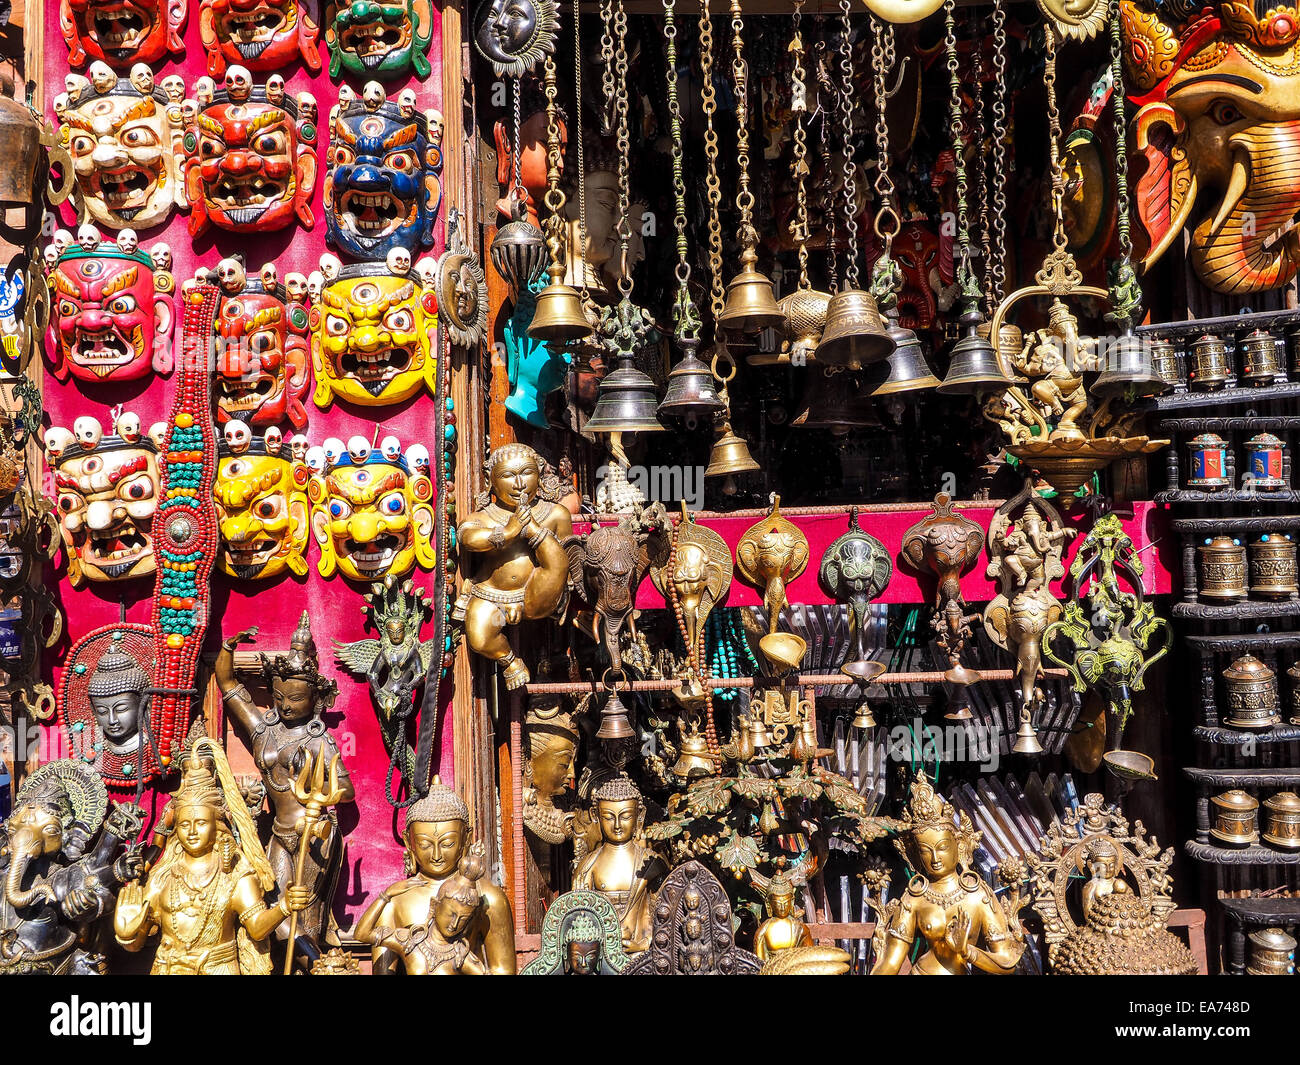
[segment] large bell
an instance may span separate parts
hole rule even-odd
[[[597,402],[584,428],[593,433],[634,432],[657,432],[665,429],[656,416],[657,393],[652,378],[633,365],[630,357],[624,356],[619,359],[620,365],[602,379],[599,385]]]
[[[696,341],[683,341],[684,356],[669,373],[665,395],[657,408],[660,416],[685,417],[710,415],[722,411],[725,406],[717,391],[717,382],[709,368],[695,354]]]
[[[636,733],[631,725],[626,707],[619,698],[617,691],[613,689],[601,711],[599,727],[595,737],[602,740],[622,740],[635,738]]]
[[[746,440],[734,433],[728,416],[719,421],[717,428],[718,435],[712,447],[708,466],[705,471],[705,477],[731,476],[738,473],[757,471],[761,467],[751,456]]]
[[[905,392],[935,389],[940,385],[940,381],[932,372],[923,348],[913,329],[898,326],[896,315],[890,314],[888,331],[895,343],[895,350],[887,359],[888,375],[881,384],[870,391],[876,397]]]
[[[1004,372],[997,354],[987,337],[978,334],[982,318],[977,308],[970,308],[960,316],[959,320],[966,328],[965,334],[953,345],[949,370],[937,389],[940,394],[964,395],[1000,391],[1011,386],[1013,382]]]
[[[1016,735],[1016,739],[1012,749],[1012,753],[1034,755],[1043,753],[1044,749],[1038,739],[1029,714],[1022,711],[1020,719],[1020,725]]]
[[[771,280],[756,269],[757,253],[753,248],[746,248],[741,257],[741,270],[728,284],[724,309],[717,319],[718,328],[741,333],[757,333],[768,328],[781,329],[784,323],[784,316],[777,305]]]
[[[1106,345],[1103,352],[1105,369],[1088,390],[1096,396],[1103,397],[1130,394],[1135,398],[1155,395],[1168,389],[1170,385],[1155,371],[1150,340],[1129,333]]]
[[[815,352],[817,361],[829,365],[836,365],[855,370],[888,358],[894,350],[895,342],[885,327],[874,298],[865,290],[845,288],[835,294],[829,302],[826,312],[826,324]]]
[[[547,252],[543,235],[538,227],[527,221],[526,206],[522,200],[516,198],[512,203],[512,220],[499,228],[490,246],[489,254],[496,271],[507,283],[515,297],[539,277],[546,262]]]
[[[791,426],[828,429],[836,435],[843,435],[855,429],[878,427],[880,422],[871,399],[859,386],[857,375],[843,372],[833,373],[813,366],[799,412],[791,421]]]
[[[581,296],[575,289],[563,283],[563,267],[553,263],[549,269],[549,281],[537,296],[534,316],[527,330],[528,335],[534,339],[551,342],[563,342],[586,339],[593,335],[594,329],[584,313]]]

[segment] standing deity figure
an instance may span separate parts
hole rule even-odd
[[[873,946],[876,960],[873,974],[897,975],[920,938],[924,951],[911,967],[913,974],[969,974],[973,968],[991,974],[1013,974],[1024,950],[1023,936],[985,881],[969,867],[981,835],[963,811],[958,822],[953,807],[938,796],[923,776],[912,783],[910,801],[902,819],[904,827],[902,837],[894,842],[908,867],[917,871],[902,896],[885,903],[881,893],[869,898],[879,917]]]
[[[408,877],[384,890],[359,919],[354,932],[356,939],[372,944],[372,972],[385,975],[402,969],[409,974],[424,971],[425,958],[416,961],[398,956],[391,943],[402,932],[409,942],[415,933],[436,924],[438,936],[448,942],[464,942],[477,962],[463,961],[461,971],[472,972],[480,962],[491,975],[515,975],[516,967],[513,920],[509,901],[502,890],[483,875],[482,864],[461,864],[471,851],[468,807],[458,795],[435,777],[428,793],[408,809],[404,834]],[[450,905],[440,916],[438,905],[447,890],[449,898],[468,894],[460,880],[468,878],[472,872],[473,887],[481,899],[467,911],[468,927],[460,928]]]
[[[614,776],[594,793],[595,812],[602,842],[579,862],[573,876],[573,890],[593,890],[605,896],[614,906],[620,920],[624,950],[630,954],[645,951],[650,946],[653,896],[652,878],[660,861],[645,843],[641,831],[645,810],[641,795],[635,784],[626,776]]]
[[[489,489],[479,498],[476,511],[456,530],[460,550],[474,557],[469,578],[464,581],[452,615],[454,620],[463,622],[470,649],[502,666],[507,687],[514,690],[530,680],[528,668],[516,655],[504,630],[523,620],[545,618],[564,603],[570,565],[562,541],[573,534],[571,515],[565,507],[538,499],[541,463],[537,453],[525,445],[514,443],[495,448],[485,463]]]
[[[260,656],[261,670],[274,705],[264,713],[235,674],[234,651],[242,643],[251,642],[258,630],[245,630],[223,641],[215,666],[216,681],[223,697],[223,705],[241,731],[261,775],[274,816],[267,854],[281,898],[295,881],[296,858],[303,843],[301,830],[297,827],[307,810],[292,787],[305,765],[316,763],[323,755],[326,765],[339,758],[340,803],[353,801],[353,785],[341,761],[340,751],[320,715],[333,704],[337,690],[335,682],[321,675],[308,612],[304,611],[291,641],[289,655]],[[318,823],[307,845],[307,855],[301,882],[310,890],[310,902],[300,916],[297,935],[320,950],[342,852],[335,807],[330,807],[328,815]]]
[[[193,745],[180,784],[170,803],[171,831],[159,860],[144,880],[126,884],[119,895],[114,920],[115,939],[128,951],[140,951],[153,934],[161,935],[151,973],[157,975],[266,975],[272,970],[266,939],[291,913],[302,910],[311,902],[311,888],[292,885],[275,906],[268,908],[264,897],[275,885],[274,875],[224,754],[216,742],[204,736]],[[213,760],[210,769],[203,759],[205,753]]]

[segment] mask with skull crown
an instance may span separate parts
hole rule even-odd
[[[317,174],[315,100],[305,92],[292,99],[278,86],[254,86],[248,69],[234,65],[227,69],[223,89],[213,92],[210,103],[199,103],[194,123],[185,130],[185,191],[192,209],[190,234],[197,237],[211,225],[235,232],[268,232],[286,228],[295,218],[308,230],[314,223],[310,202]]]
[[[403,453],[395,436],[385,438],[378,448],[372,448],[365,437],[355,436],[345,444],[334,437],[307,452],[312,531],[320,552],[317,571],[326,579],[339,572],[348,579],[366,582],[407,575],[417,564],[428,571],[437,563],[434,543],[435,519],[432,504],[433,486],[429,476],[427,448],[414,444]]]
[[[60,26],[69,51],[69,66],[79,68],[89,60],[103,61],[116,68],[125,69],[137,63],[159,65],[171,53],[182,56],[185,49],[180,35],[187,16],[187,0],[62,0],[60,7]]]
[[[432,395],[436,390],[437,346],[437,302],[434,287],[423,285],[418,269],[399,270],[410,259],[401,248],[389,254],[394,267],[384,264],[358,264],[345,267],[323,286],[319,302],[310,312],[311,345],[316,387],[313,399],[318,407],[327,408],[335,396],[362,406],[381,406],[403,402],[425,386]]]
[[[53,473],[58,518],[68,564],[68,577],[75,588],[88,581],[102,582],[151,576],[155,571],[152,529],[160,486],[157,453],[163,441],[167,423],[157,422],[142,436],[140,418],[128,412],[116,413],[112,435],[105,435],[99,421],[89,416],[76,419],[72,430],[56,426],[45,433],[45,454]]]
[[[70,376],[87,383],[136,380],[152,372],[169,373],[173,367],[172,336],[174,282],[159,247],[148,253],[125,234],[116,241],[88,239],[67,244],[54,261],[47,278],[55,306],[49,334],[53,374],[61,381]]]
[[[426,54],[432,37],[433,14],[430,0],[371,0],[367,2],[333,0],[327,6],[325,18],[325,36],[330,55],[329,75],[336,80],[343,75],[390,81],[414,75],[420,78],[427,78],[432,69]]]
[[[218,462],[214,491],[221,543],[218,561],[223,573],[242,580],[267,580],[289,570],[296,576],[306,576],[307,566],[305,559],[309,537],[308,466],[293,457],[290,445],[276,428],[257,438],[243,421],[227,421],[218,448]]]
[[[115,229],[147,229],[165,223],[174,208],[186,204],[179,163],[183,122],[181,105],[146,78],[120,78],[102,61],[91,65],[88,78],[70,78],[70,89],[56,97],[53,105],[60,122],[59,137],[71,157],[85,212],[94,224]]]
[[[318,24],[314,16],[314,0],[200,0],[200,36],[207,55],[207,68],[210,75],[218,77],[224,74],[228,64],[238,64],[256,72],[272,72],[282,69],[300,58],[307,70],[318,73],[321,65],[318,44]]]
[[[436,110],[422,114],[415,110],[413,90],[390,102],[378,82],[368,82],[362,94],[330,111],[330,142],[324,177],[324,206],[328,242],[348,255],[365,260],[382,260],[391,249],[403,248],[410,252],[434,247],[434,226],[441,200],[441,158],[442,118]]]
[[[246,276],[238,258],[222,259],[214,272],[223,297],[215,319],[217,338],[217,365],[216,420],[221,426],[236,418],[259,430],[286,423],[299,430],[308,423],[304,403],[310,386],[307,308],[287,298],[286,287],[275,280],[272,272],[265,267],[261,276]]]

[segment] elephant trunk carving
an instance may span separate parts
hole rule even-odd
[[[31,888],[24,890],[22,885],[31,863],[43,853],[42,842],[39,833],[20,829],[10,833],[9,842],[11,857],[4,888],[6,901],[16,909],[22,909],[41,901],[53,900],[52,889],[38,877]]]

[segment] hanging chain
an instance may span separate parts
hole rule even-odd
[[[874,221],[874,231],[882,243],[882,251],[873,268],[871,292],[879,308],[885,310],[894,306],[903,281],[901,267],[892,256],[893,241],[901,228],[901,220],[895,208],[895,190],[890,173],[889,134],[886,115],[887,97],[887,78],[895,63],[895,41],[893,25],[871,15],[872,36],[873,95],[876,112],[875,134],[877,154],[877,170],[874,182],[877,199],[877,210]]]
[[[615,116],[611,113],[615,98],[615,85],[612,0],[600,0],[599,13],[602,24],[601,49],[603,107],[602,112],[602,133],[607,136],[613,133]]]
[[[1053,217],[1053,242],[1054,252],[1059,255],[1066,252],[1067,242],[1063,219],[1064,178],[1060,155],[1061,122],[1056,93],[1056,48],[1055,31],[1050,23],[1044,23],[1046,60],[1043,78],[1047,96],[1049,133],[1049,148],[1051,187],[1051,206]]]
[[[806,190],[806,178],[809,172],[807,161],[807,136],[804,122],[807,106],[804,61],[804,46],[801,34],[802,9],[805,0],[795,0],[791,49],[793,60],[791,106],[795,119],[793,138],[793,172],[796,182],[796,207],[790,230],[798,248],[799,274],[798,287],[802,290],[811,290],[808,268],[809,217]]]
[[[561,156],[557,100],[558,92],[556,68],[552,55],[547,54],[544,61],[544,92],[546,100],[547,128],[547,187],[543,200],[548,212],[546,222],[547,244],[552,263],[559,264],[564,260],[563,220],[561,215],[566,199],[560,185]]]
[[[526,202],[527,195],[521,184],[521,164],[520,160],[521,150],[521,81],[517,77],[513,82],[513,116],[512,183],[511,196]]]
[[[1115,142],[1117,206],[1116,224],[1120,255],[1110,269],[1110,295],[1112,308],[1107,317],[1128,329],[1141,308],[1142,293],[1132,261],[1133,249],[1130,228],[1130,213],[1126,129],[1127,121],[1122,75],[1122,61],[1123,47],[1117,1],[1110,13],[1111,84]]]
[[[850,11],[850,0],[840,0],[841,26],[841,90],[839,95],[844,155],[843,190],[847,237],[847,259],[845,269],[845,289],[857,289],[859,269],[858,264],[856,166],[853,141],[853,101],[854,93]]]
[[[733,77],[736,102],[738,190],[735,202],[740,215],[738,238],[743,248],[748,248],[757,245],[758,236],[753,226],[752,217],[754,198],[750,188],[749,161],[749,147],[748,68],[744,58],[743,19],[740,0],[730,0],[733,55]]]
[[[709,0],[701,0],[701,12],[699,20],[700,61],[702,84],[701,108],[705,119],[704,146],[706,162],[706,196],[708,204],[710,291],[711,312],[715,321],[721,316],[725,305],[725,292],[722,277],[722,233],[720,220],[721,188],[718,172],[718,138],[714,123],[717,106],[716,92],[713,81],[713,40],[711,18],[708,7]]]
[[[955,24],[955,0],[946,0],[944,7],[946,64],[949,77],[950,101],[950,137],[954,154],[956,178],[956,197],[958,213],[958,230],[957,235],[959,259],[956,274],[964,303],[978,303],[980,298],[979,286],[971,264],[970,234],[967,199],[968,189],[965,155],[964,129]]]
[[[578,205],[578,251],[581,295],[585,304],[589,302],[587,254],[587,236],[586,179],[582,110],[583,106],[582,89],[582,69],[583,61],[580,28],[580,0],[573,0],[575,107],[573,124],[576,143]]]
[[[987,161],[984,138],[984,100],[983,39],[979,32],[979,24],[972,15],[970,22],[972,31],[971,40],[973,45],[971,75],[974,90],[971,120],[971,140],[974,147],[976,198],[978,206],[978,228],[980,245],[979,272],[983,274],[981,287],[987,319],[991,319],[995,306],[992,302],[988,282],[988,270],[992,255],[988,196]]]
[[[619,219],[616,229],[620,242],[620,274],[617,287],[624,298],[630,297],[633,286],[629,264],[629,246],[631,235],[630,210],[630,163],[629,102],[627,86],[628,62],[626,45],[627,17],[623,0],[617,0],[614,18],[616,42],[615,60],[616,72],[615,108],[617,119]]]
[[[676,43],[675,0],[663,0],[665,19],[664,33],[666,44],[666,82],[670,123],[674,202],[675,206],[674,221],[677,257],[675,272],[678,287],[672,313],[676,335],[681,340],[698,341],[701,325],[699,313],[691,297],[689,286],[691,271],[688,254],[686,203],[686,190],[683,171],[684,155],[681,108],[678,96],[678,60]]]
[[[1007,138],[1006,81],[1006,18],[1002,0],[995,0],[993,12],[994,38],[992,118],[991,138],[992,142],[991,172],[992,176],[992,208],[991,257],[986,270],[986,280],[992,306],[1000,303],[1006,294],[1006,220],[1007,208],[1006,185],[1006,142]]]
[[[827,278],[829,292],[838,291],[837,235],[836,214],[834,208],[834,169],[831,165],[831,136],[830,125],[834,117],[837,95],[826,58],[830,38],[823,33],[818,45],[821,56],[816,67],[819,86],[819,110],[821,118],[819,129],[819,153],[823,162],[822,191],[822,201],[823,215],[826,221]]]

